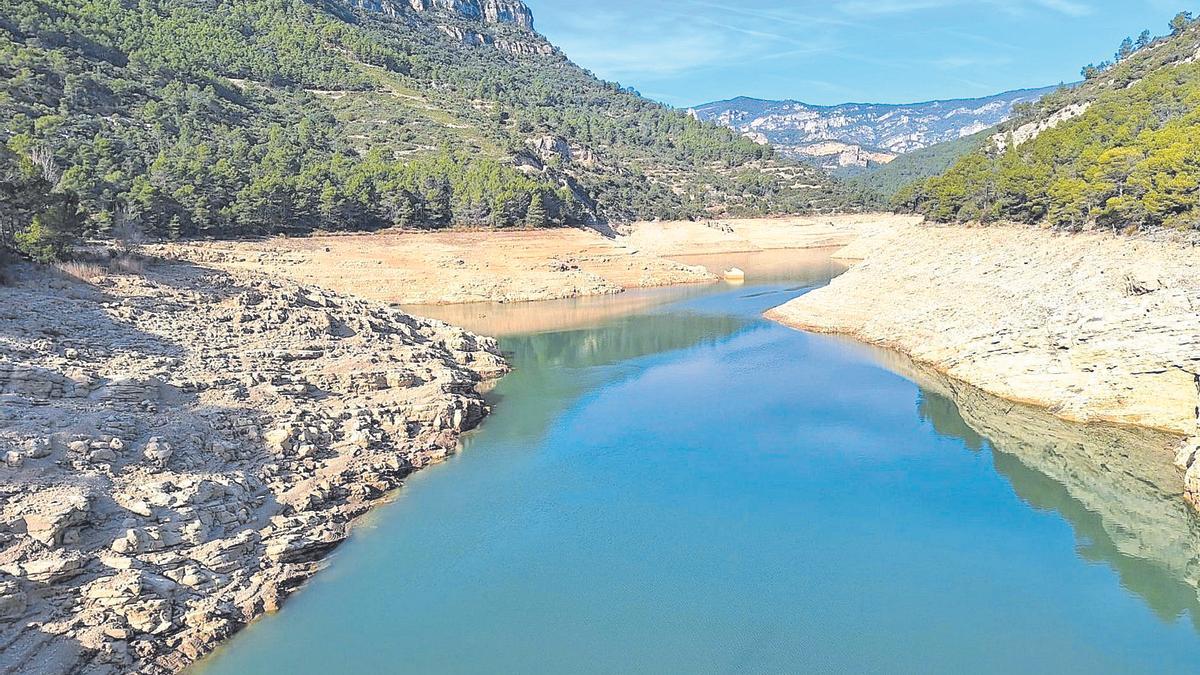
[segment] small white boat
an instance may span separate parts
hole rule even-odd
[[[744,282],[746,277],[744,270],[734,267],[725,271],[723,274],[724,280],[731,282]]]

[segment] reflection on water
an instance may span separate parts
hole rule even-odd
[[[511,413],[506,417],[518,423],[502,425],[506,442],[537,443],[553,418],[585,392],[600,386],[597,376],[604,376],[609,382],[622,376],[621,370],[597,371],[596,368],[633,360],[646,356],[710,344],[727,338],[747,326],[748,321],[741,317],[695,313],[651,314],[635,320],[628,316],[594,329],[538,333],[510,337],[504,341],[503,347],[511,362],[519,365],[505,379],[503,386],[491,394],[495,407]],[[540,391],[540,396],[504,396],[505,391]],[[468,446],[475,439],[467,438]]]
[[[972,450],[981,450],[986,439],[993,451],[994,468],[1008,479],[1018,495],[1035,508],[1057,512],[1075,528],[1080,553],[1085,559],[1110,565],[1120,576],[1123,586],[1142,597],[1163,620],[1174,620],[1186,615],[1200,629],[1200,521],[1183,500],[1182,476],[1172,462],[1178,438],[1163,433],[1102,424],[1069,423],[1038,408],[1002,400],[922,366],[895,352],[864,347],[884,366],[916,382],[923,389],[918,411],[942,434],[959,438]]]
[[[967,447],[977,451],[989,444],[995,469],[1009,480],[1017,494],[1034,508],[1058,513],[1073,526],[1082,558],[1109,566],[1119,574],[1123,587],[1140,596],[1164,622],[1186,617],[1200,630],[1200,521],[1183,500],[1182,476],[1171,460],[1179,438],[1163,433],[1102,424],[1085,425],[1067,422],[1039,408],[1002,400],[922,366],[895,352],[864,347],[884,366],[916,382],[923,389],[918,410],[941,434],[961,439]]]
[[[751,259],[721,259],[710,263],[747,269],[747,285],[672,289],[622,315],[604,300],[486,308],[490,325],[531,328],[502,338],[516,368],[492,393],[497,411],[452,462],[419,473],[282,613],[250,628],[200,670],[206,673],[398,673],[1061,672],[1193,672],[1199,657],[1200,531],[1184,503],[1165,437],[1112,427],[1075,425],[992,397],[919,368],[894,354],[833,338],[796,332],[760,319],[761,312],[829,279],[839,268],[815,259],[774,276]]]

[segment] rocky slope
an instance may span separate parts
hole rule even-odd
[[[789,156],[815,163],[829,170],[842,170],[888,163],[900,154],[972,135],[1009,119],[1016,104],[1033,102],[1056,88],[1019,90],[977,99],[962,99],[898,105],[850,103],[832,106],[815,106],[796,101],[770,101],[742,97],[695,107],[691,112],[702,120],[717,122],[763,142],[768,142]]]
[[[458,434],[476,425],[488,411],[476,385],[505,370],[493,341],[375,304],[297,285],[180,264],[153,265],[144,276],[105,275],[86,282],[20,269],[16,285],[0,288],[0,657],[3,672],[167,673],[177,671],[263,612],[271,611],[321,566],[321,558],[346,537],[354,519],[396,490],[406,475],[455,451]]]
[[[1200,367],[1200,283],[1193,272],[1200,267],[1200,251],[1194,242],[1121,237],[1102,233],[1067,235],[1017,226],[978,228],[912,226],[899,228],[887,238],[855,246],[865,260],[828,286],[769,312],[772,318],[796,327],[851,335],[868,342],[898,349],[923,364],[1003,398],[1041,405],[1064,418],[1080,421],[1105,421],[1148,427],[1186,436],[1199,436]],[[1180,461],[1191,466],[1190,455]]]

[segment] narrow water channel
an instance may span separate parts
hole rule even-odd
[[[761,319],[761,312],[826,282],[841,269],[821,253],[749,254],[710,265],[738,263],[748,271],[747,284],[664,289],[605,299],[444,309],[441,317],[502,337],[516,370],[493,390],[494,414],[453,460],[413,476],[394,503],[377,511],[306,589],[194,670],[206,675],[264,673],[555,673],[976,672],[1195,672],[1200,659],[1200,528],[1180,498],[1180,481],[1161,438],[1109,427],[1071,425],[928,373],[895,355],[836,338],[792,331]]]

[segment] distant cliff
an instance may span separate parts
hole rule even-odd
[[[977,99],[961,99],[898,105],[849,103],[833,106],[815,106],[796,101],[770,101],[743,97],[698,106],[691,111],[699,119],[718,123],[736,130],[760,142],[769,142],[784,154],[818,164],[829,170],[849,170],[887,163],[901,154],[971,135],[1010,119],[1017,104],[1034,102],[1056,88],[1020,90]]]
[[[418,12],[445,12],[459,15],[466,19],[479,20],[494,24],[512,24],[528,30],[534,30],[532,12],[521,0],[350,0],[349,4],[371,11],[393,14],[398,14],[406,8]]]

